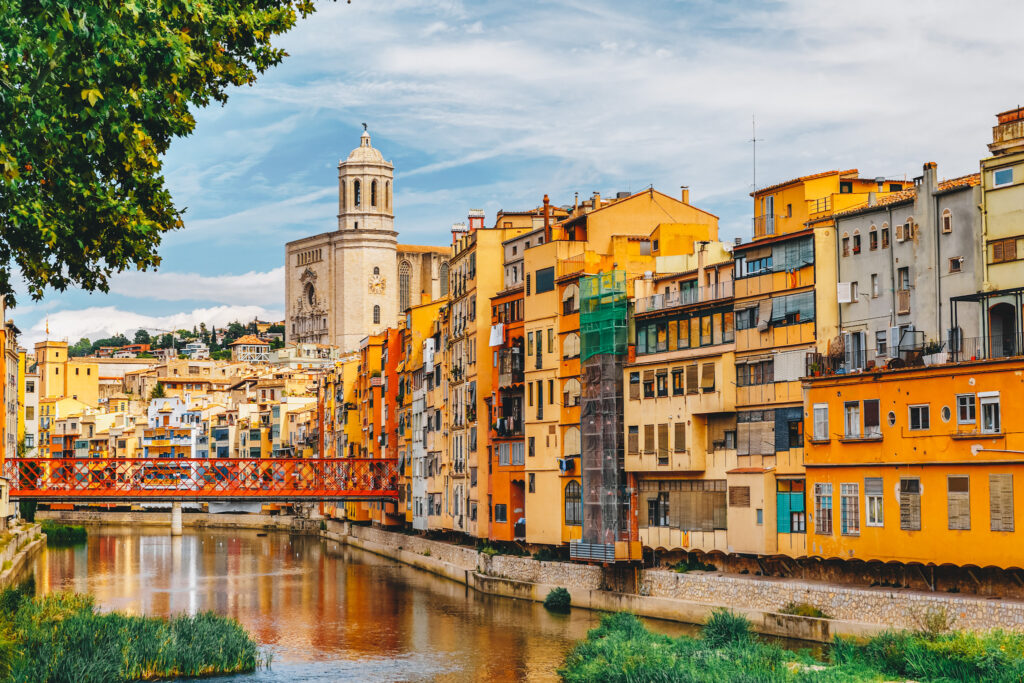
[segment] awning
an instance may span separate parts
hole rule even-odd
[[[489,346],[501,346],[504,342],[504,335],[503,324],[500,323],[492,326],[490,335]]]

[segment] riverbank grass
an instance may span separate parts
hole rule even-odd
[[[41,524],[41,531],[47,536],[47,546],[63,546],[79,544],[87,541],[88,533],[84,526],[59,524],[51,520],[44,520]]]
[[[251,672],[268,665],[270,660],[237,621],[208,612],[194,615],[180,615],[169,619],[96,612],[92,596],[67,593],[57,593],[33,598],[34,586],[5,590],[0,596],[0,677],[17,682],[43,682],[72,681],[76,683],[142,681]]]
[[[795,653],[755,637],[746,618],[722,610],[711,615],[699,638],[685,637],[674,638],[649,631],[634,615],[624,613],[603,616],[600,626],[594,630],[569,653],[559,672],[566,682],[652,683],[672,681],[707,682],[744,681],[753,683],[899,681],[1024,681],[1024,634],[995,631],[986,633],[956,632],[941,634],[902,631],[885,633],[867,640],[836,638],[829,649],[828,662],[818,662],[805,653]]]

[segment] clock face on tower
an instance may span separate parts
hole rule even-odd
[[[386,287],[386,280],[382,275],[374,273],[369,278],[369,292],[373,294],[383,294]]]

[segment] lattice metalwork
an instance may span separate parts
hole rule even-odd
[[[82,458],[66,459],[23,458],[4,460],[3,473],[10,483],[10,497],[41,500],[98,500],[119,501],[142,500],[212,500],[235,499],[294,500],[360,499],[398,499],[399,475],[397,460],[352,458],[322,459],[268,458],[264,459],[166,458]]]

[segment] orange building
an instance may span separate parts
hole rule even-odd
[[[523,320],[523,287],[521,282],[491,298],[492,313],[490,342],[493,356],[492,383],[494,390],[489,400],[491,415],[488,491],[488,503],[491,523],[488,537],[493,540],[511,541],[525,538],[525,523],[516,523],[525,516],[525,447],[523,439],[524,345]]]
[[[1012,409],[1024,392],[1024,359],[1019,357],[810,378],[805,380],[807,445],[804,450],[807,485],[807,548],[809,556],[937,565],[1019,567],[1024,563],[1015,529],[1024,527],[1024,505],[1016,505],[1017,491],[1024,487],[1024,415]]]

